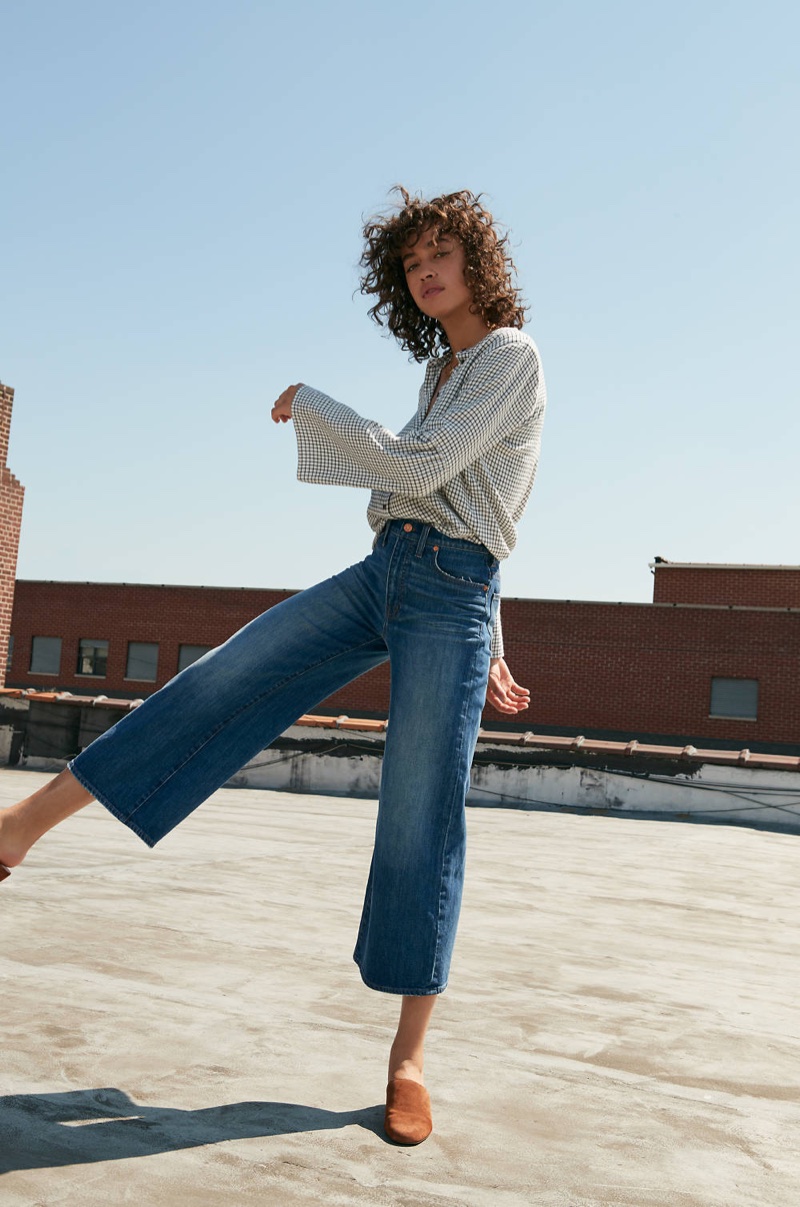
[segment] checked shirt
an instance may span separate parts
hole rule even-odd
[[[298,444],[298,477],[300,481],[371,489],[367,518],[376,534],[393,518],[414,519],[437,528],[447,536],[481,543],[502,561],[516,546],[516,529],[530,494],[538,462],[546,392],[538,351],[532,339],[513,327],[491,331],[478,344],[457,354],[457,365],[429,408],[445,359],[437,356],[428,361],[416,414],[397,435],[308,385],[299,388],[291,408]],[[502,631],[498,614],[492,641],[492,657],[503,656]]]

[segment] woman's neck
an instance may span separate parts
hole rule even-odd
[[[473,314],[467,314],[442,323],[452,351],[456,357],[459,352],[471,347],[479,342],[492,330],[481,316]]]

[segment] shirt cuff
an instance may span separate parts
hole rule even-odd
[[[292,405],[292,418],[298,447],[298,467],[297,476],[302,482],[325,482],[327,463],[331,460],[330,443],[323,420],[326,403],[334,403],[325,395],[308,385],[304,385],[296,392]]]
[[[498,608],[492,635],[490,656],[493,658],[500,658],[504,656],[504,647],[500,609],[500,605],[498,601]]]

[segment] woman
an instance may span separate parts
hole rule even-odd
[[[152,846],[301,715],[356,677],[389,658],[391,663],[391,699],[374,850],[354,957],[368,987],[402,996],[399,1026],[390,1052],[385,1131],[396,1143],[419,1144],[432,1130],[429,1096],[423,1085],[423,1041],[436,997],[446,986],[461,899],[465,846],[465,794],[484,700],[510,716],[527,707],[529,692],[515,683],[503,659],[499,614],[499,561],[510,553],[535,474],[546,393],[535,344],[520,331],[524,318],[504,241],[477,197],[465,190],[424,202],[403,191],[399,211],[366,224],[361,289],[375,300],[370,312],[419,361],[429,358],[417,413],[397,436],[307,385],[291,385],[271,410],[275,423],[295,422],[300,480],[371,488],[368,518],[376,537],[366,560],[272,608],[184,671],[90,746],[42,790],[0,814],[0,857],[6,870],[21,863],[33,841],[95,798]]]

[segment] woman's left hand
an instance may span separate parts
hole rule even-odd
[[[286,388],[272,407],[271,416],[275,423],[288,422],[292,417],[292,407],[296,394],[301,387],[303,383],[299,383]]]
[[[490,668],[487,689],[486,702],[501,713],[515,714],[527,708],[530,701],[530,692],[516,683],[503,658],[492,658]]]

